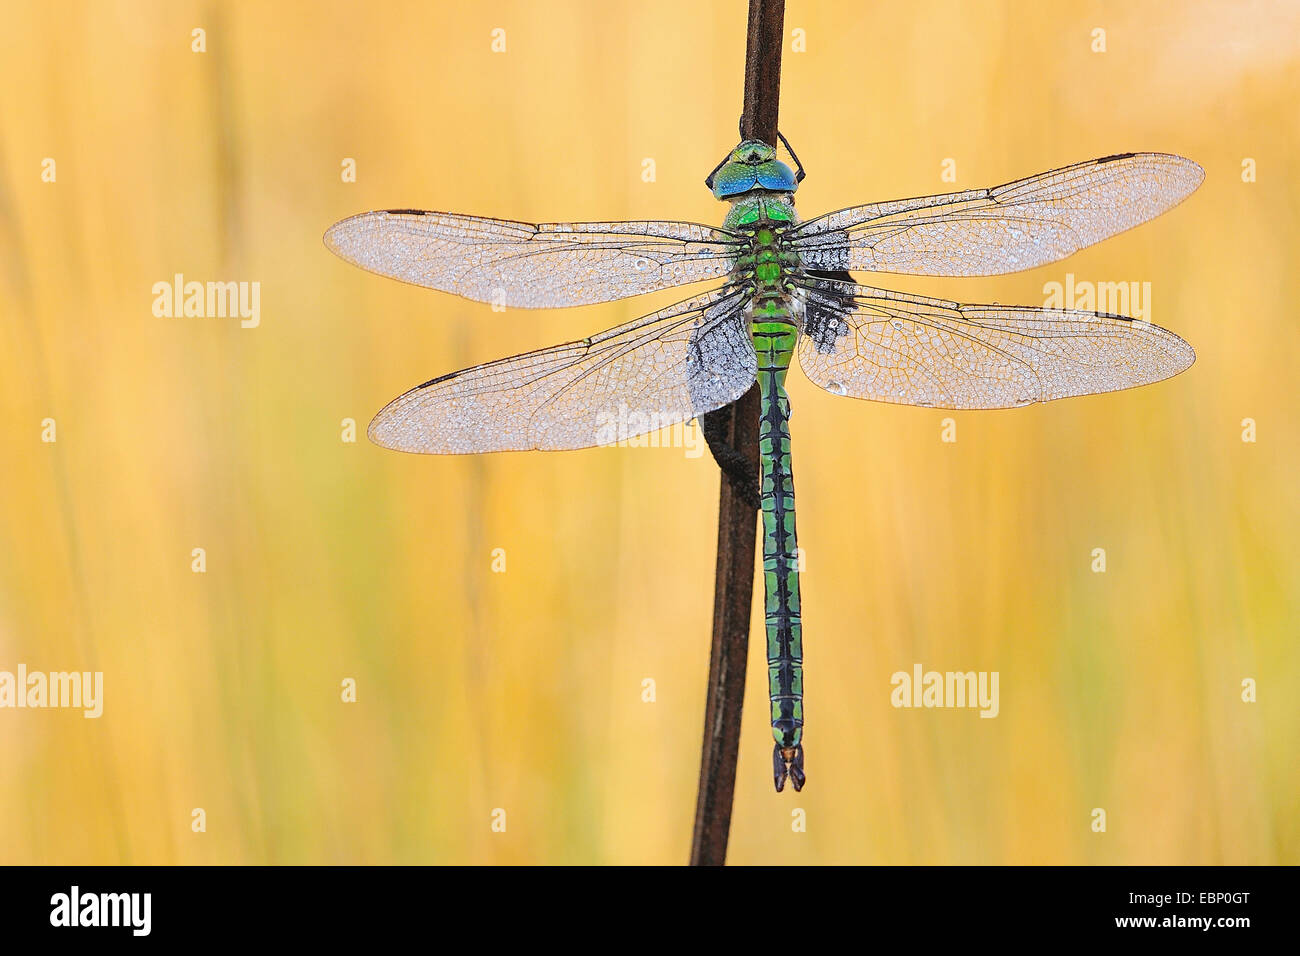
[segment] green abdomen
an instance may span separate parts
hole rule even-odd
[[[803,724],[802,643],[794,489],[791,462],[789,426],[790,407],[784,384],[796,340],[797,332],[785,302],[756,302],[752,333],[758,360],[761,412],[759,432],[766,632],[773,735],[779,748],[788,749],[800,746]]]

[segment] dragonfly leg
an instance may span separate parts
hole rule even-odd
[[[730,159],[732,154],[728,153],[713,169],[706,178],[705,183],[706,187],[711,191],[713,190],[713,181],[715,176]],[[744,115],[742,114],[738,122],[739,134],[742,141],[745,139],[744,130]]]
[[[730,159],[730,153],[718,163],[708,175],[705,180],[706,187],[712,192],[714,183],[714,177]]]
[[[791,157],[795,161],[797,169],[796,174],[796,183],[801,183],[806,174],[800,160],[788,141],[778,129],[778,137],[780,141],[786,148]]]

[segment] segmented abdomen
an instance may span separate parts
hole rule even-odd
[[[757,296],[752,308],[752,334],[758,361],[761,413],[759,434],[766,628],[773,737],[781,748],[792,748],[800,745],[803,725],[802,644],[794,495],[788,422],[791,408],[783,385],[798,336],[793,302],[785,295],[774,297]]]

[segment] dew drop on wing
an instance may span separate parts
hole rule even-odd
[[[835,380],[827,381],[826,390],[831,393],[836,395],[843,396],[847,394],[847,389],[843,384]]]

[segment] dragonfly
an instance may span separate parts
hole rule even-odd
[[[765,141],[744,139],[711,171],[704,184],[728,207],[720,227],[681,221],[531,223],[417,209],[375,210],[336,222],[323,237],[329,250],[370,272],[497,306],[551,308],[587,305],[713,280],[715,286],[648,315],[578,340],[441,375],[398,396],[377,414],[368,428],[369,439],[386,449],[433,454],[580,448],[612,444],[705,416],[759,387],[759,498],[775,790],[805,785],[802,629],[787,374],[796,357],[804,376],[833,395],[948,410],[1013,407],[1146,385],[1181,373],[1195,361],[1192,347],[1169,330],[1121,315],[1067,308],[968,304],[883,289],[853,281],[849,271],[940,276],[984,276],[1017,272],[1052,263],[1159,215],[1183,200],[1203,182],[1203,168],[1182,156],[1147,151],[1110,155],[988,188],[855,206],[801,221],[794,206],[804,167],[782,135],[795,170]]]

